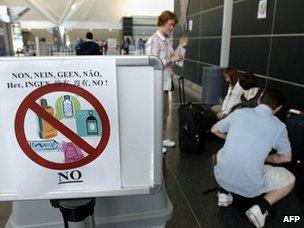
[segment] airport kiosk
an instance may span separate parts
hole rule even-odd
[[[77,56],[71,57],[7,58],[0,59],[1,70],[0,95],[1,136],[0,141],[0,201],[13,201],[12,213],[6,228],[25,227],[79,227],[85,225],[100,227],[163,227],[172,216],[172,206],[164,187],[162,173],[162,74],[163,66],[161,60],[153,56]],[[87,212],[89,216],[70,218],[65,212],[70,209]]]

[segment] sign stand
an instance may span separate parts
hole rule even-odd
[[[95,204],[95,198],[86,198],[82,199],[68,199],[50,200],[50,204],[51,203],[53,207],[58,208],[61,212],[63,217],[64,223],[64,227],[67,228],[95,228],[94,210]]]

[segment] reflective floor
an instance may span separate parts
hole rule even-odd
[[[10,215],[11,211],[11,203],[9,202],[0,202],[0,228],[4,228],[7,221]]]
[[[247,219],[244,213],[250,206],[251,202],[242,198],[237,198],[232,206],[228,208],[218,208],[217,204],[216,191],[204,196],[203,192],[217,186],[213,175],[212,156],[222,146],[224,141],[214,138],[209,138],[205,145],[204,152],[200,154],[187,154],[179,152],[178,143],[175,148],[169,149],[164,158],[163,170],[167,192],[174,207],[174,218],[166,224],[168,228],[199,227],[207,228],[248,227],[254,227]],[[292,193],[275,205],[275,210],[276,214],[274,218],[270,218],[264,227],[271,227],[275,228],[282,227],[304,227],[304,164],[301,168],[287,167],[297,176],[296,186]],[[178,101],[178,95],[176,92],[172,94],[172,100],[171,115],[169,120],[170,134],[171,138],[178,142],[178,119],[177,110],[179,106]],[[297,215],[301,217],[300,222],[296,223],[283,223],[284,216]],[[193,99],[187,98],[191,101]]]

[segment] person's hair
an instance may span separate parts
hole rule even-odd
[[[230,82],[231,86],[235,86],[235,85],[237,82],[239,78],[238,72],[237,71],[235,67],[230,66],[226,68],[225,68],[223,72],[223,75],[228,75],[230,77],[230,81],[232,82]]]
[[[163,12],[162,12],[160,16],[158,18],[158,22],[157,24],[159,27],[165,25],[167,21],[171,20],[172,19],[173,19],[175,24],[174,24],[175,26],[178,22],[179,21],[177,15],[174,13],[168,10],[167,10]]]
[[[258,82],[256,77],[253,73],[249,72],[247,72],[245,73],[240,75],[239,77],[239,81],[240,85],[244,90],[248,90],[250,89],[258,86]]]
[[[279,90],[275,88],[268,88],[264,90],[260,98],[260,103],[263,104],[267,105],[272,109],[274,110],[279,107],[284,105],[285,101],[285,98],[283,93]]]
[[[86,34],[86,38],[89,39],[93,39],[93,34],[91,32],[87,32]]]

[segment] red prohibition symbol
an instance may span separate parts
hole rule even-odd
[[[100,155],[102,154],[108,143],[110,135],[110,124],[108,116],[102,104],[98,101],[96,97],[86,90],[80,87],[74,85],[54,83],[56,84],[46,85],[39,88],[30,93],[21,103],[17,111],[15,119],[15,132],[18,143],[25,154],[34,162],[46,168],[57,170],[64,170],[78,168],[88,164],[96,159]],[[73,131],[63,124],[53,116],[44,110],[40,105],[36,103],[36,100],[47,94],[54,92],[70,92],[79,95],[91,104],[99,115],[103,128],[103,133],[99,142],[96,148],[93,147],[84,140]],[[32,110],[36,114],[50,124],[80,148],[88,154],[88,155],[81,160],[69,163],[58,163],[47,160],[42,157],[31,148],[26,137],[24,126],[25,122],[25,117],[28,110]]]

